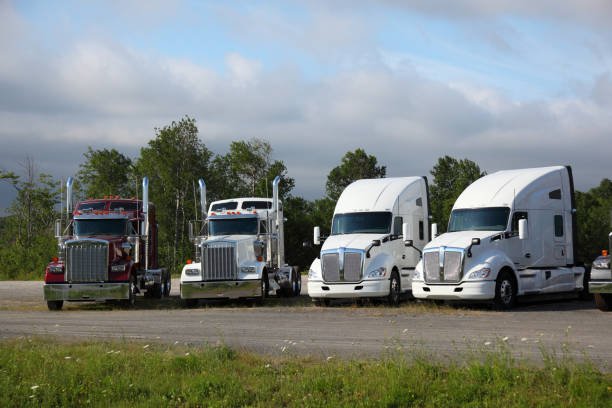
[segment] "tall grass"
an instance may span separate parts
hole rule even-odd
[[[349,360],[290,357],[276,358],[258,356],[224,347],[190,347],[183,345],[151,345],[131,343],[102,343],[62,344],[40,340],[23,339],[0,342],[0,406],[118,406],[142,407],[159,406],[212,406],[227,407],[260,406],[272,407],[280,406],[319,407],[329,406],[442,407],[610,407],[612,402],[612,375],[601,371],[591,364],[546,358],[542,367],[514,360],[508,352],[500,351],[470,357],[461,363],[436,361],[422,352],[408,359],[390,354],[380,360]]]

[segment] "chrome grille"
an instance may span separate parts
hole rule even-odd
[[[425,281],[433,283],[455,283],[461,280],[462,274],[463,250],[456,248],[449,248],[442,247],[424,253],[423,258]]]
[[[77,241],[70,241],[66,243],[66,280],[70,282],[100,282],[108,280],[108,261],[109,257],[108,250],[108,243],[103,241],[93,240],[79,240]]]
[[[429,282],[436,282],[440,280],[439,252],[426,252],[424,254],[425,280]]]
[[[323,277],[324,281],[331,282],[335,282],[340,281],[340,271],[339,256],[336,252],[331,254],[326,254],[322,255],[322,265]]]
[[[444,280],[450,282],[457,282],[460,280],[461,268],[462,253],[455,251],[446,251],[444,257],[444,268],[443,272],[444,274]]]
[[[206,281],[223,280],[237,280],[238,276],[238,272],[236,254],[236,248],[234,243],[221,241],[202,244],[201,250],[202,258],[202,280]]]
[[[344,255],[344,263],[343,267],[344,273],[344,280],[350,282],[355,282],[361,280],[361,254],[353,252],[346,252]]]

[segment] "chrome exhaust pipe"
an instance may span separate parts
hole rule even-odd
[[[206,185],[203,179],[199,179],[198,181],[200,190],[200,198],[201,210],[202,220],[205,220],[207,217],[207,211],[206,190]]]
[[[74,178],[70,176],[67,180],[66,185],[66,211],[69,217],[72,213],[72,194]]]
[[[149,215],[148,217],[149,209],[149,184],[148,177],[143,177],[142,183],[143,195],[142,201],[144,222],[142,226],[142,235],[144,236],[145,244],[145,251],[144,255],[145,261],[145,270],[149,270]]]
[[[284,244],[283,223],[282,214],[280,210],[279,193],[279,184],[281,180],[280,176],[276,176],[272,183],[273,191],[273,204],[275,215],[275,231],[277,234],[277,267],[282,267],[284,263]]]

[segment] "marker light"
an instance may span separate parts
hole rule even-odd
[[[190,259],[189,258],[186,262],[186,264],[192,264],[192,260]]]
[[[602,250],[602,256],[608,256],[608,250]]]

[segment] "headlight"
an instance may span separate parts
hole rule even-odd
[[[200,271],[201,270],[197,269],[190,268],[185,270],[185,275],[190,276],[196,276],[200,275]]]
[[[244,266],[239,269],[241,269],[241,273],[248,274],[252,274],[256,272],[256,268],[253,266]]]
[[[127,265],[126,264],[122,264],[120,265],[112,265],[111,267],[111,271],[114,272],[124,272],[126,268]]]
[[[491,269],[489,268],[482,268],[480,269],[472,272],[468,275],[467,279],[470,280],[484,279],[488,277],[490,275]]]
[[[308,275],[308,279],[313,279],[318,278],[318,273],[314,270],[313,269],[309,269]]]
[[[610,259],[609,257],[605,257],[601,256],[603,257],[599,257],[593,261],[592,267],[596,269],[610,269]]]
[[[62,274],[63,272],[63,267],[61,266],[50,266],[49,268],[49,272],[51,273],[58,274]]]
[[[367,278],[380,278],[385,277],[386,273],[386,268],[384,267],[380,267],[368,273]]]
[[[421,270],[419,270],[415,269],[412,281],[422,281],[423,279],[423,275]]]

